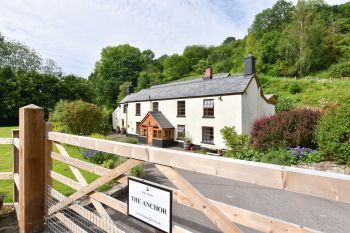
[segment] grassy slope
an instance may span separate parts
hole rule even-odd
[[[260,75],[259,78],[264,93],[272,93],[276,94],[280,98],[290,98],[296,101],[296,107],[315,107],[322,108],[336,104],[350,104],[350,77],[343,80],[339,80],[319,79],[311,78],[303,79],[279,78]],[[297,85],[301,88],[301,92],[294,94],[290,93],[290,85]]]
[[[12,171],[12,146],[8,145],[0,145],[0,172]],[[76,180],[73,174],[69,169],[68,165],[54,160],[53,163],[53,170],[70,178]],[[0,181],[0,192],[5,192],[7,196],[4,202],[12,202],[12,189],[13,181]],[[70,146],[65,146],[66,150],[72,157],[86,161],[86,159],[82,155],[83,150],[79,148]],[[73,194],[74,190],[56,181],[53,181],[53,187],[61,192],[66,195]],[[0,137],[2,138],[7,137],[11,137],[11,130],[18,127],[0,127]],[[87,181],[89,183],[93,181],[99,177],[99,176],[83,170],[81,172]],[[98,190],[104,190],[109,188],[109,184],[103,186]],[[58,151],[54,146],[53,151]]]
[[[330,105],[347,103],[350,104],[350,78],[345,78],[344,80],[338,79],[332,79],[332,80],[325,78],[327,74],[319,73],[316,75],[323,78],[310,77],[299,79],[267,76],[258,74],[258,78],[262,87],[264,93],[267,94],[272,93],[277,95],[279,99],[288,98],[295,100],[296,107],[312,107],[323,108]],[[292,84],[300,86],[301,92],[294,94],[290,93],[289,89]],[[183,81],[192,79],[201,78],[201,76],[189,76],[173,82]],[[234,76],[241,74],[231,74]]]

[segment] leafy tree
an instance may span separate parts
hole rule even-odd
[[[191,46],[186,46],[183,53],[183,57],[187,59],[191,66],[192,67],[197,64],[200,60],[205,59],[207,58],[209,50],[204,46],[198,45],[193,45]]]
[[[95,64],[94,78],[92,78],[93,84],[91,84],[95,87],[96,95],[96,101],[98,104],[107,106],[108,108],[112,108],[116,106],[118,98],[119,92],[119,86],[127,81],[135,85],[138,77],[139,73],[142,69],[143,62],[145,57],[142,57],[139,49],[131,46],[127,44],[112,47],[110,46],[103,49],[101,53],[101,59]]]
[[[320,59],[322,52],[322,39],[324,36],[325,30],[320,17],[315,10],[315,6],[319,6],[313,2],[315,1],[309,1],[301,0],[297,3],[293,18],[293,22],[285,28],[283,39],[280,42],[280,49],[282,53],[286,58],[288,62],[293,68],[290,75],[299,74],[297,75],[302,76],[312,70],[315,70],[318,65],[320,65]]]
[[[177,54],[174,54],[165,59],[163,64],[164,68],[163,72],[165,77],[164,81],[168,82],[182,78],[187,74],[189,73],[191,68],[188,59],[184,57]]]
[[[80,99],[81,100],[90,102],[93,100],[94,94],[94,93],[91,86],[89,85],[88,80],[74,75],[67,75],[69,76],[64,76],[61,78],[60,89],[60,95],[61,99],[70,100],[76,100]]]
[[[118,103],[122,101],[127,94],[128,87],[131,85],[131,82],[125,82],[121,85],[120,85],[119,89],[118,102]]]

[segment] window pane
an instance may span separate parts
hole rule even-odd
[[[177,104],[177,115],[180,116],[185,116],[185,101],[178,101]]]
[[[136,103],[136,115],[140,115],[140,103]]]
[[[183,125],[178,125],[177,128],[177,139],[182,140],[184,140],[185,134],[185,126]]]
[[[214,141],[214,134],[213,127],[202,127],[202,141],[205,143],[213,143]]]
[[[212,99],[208,100],[204,100],[203,105],[203,116],[214,116],[214,100]]]
[[[153,102],[153,111],[159,111],[158,105],[159,107],[158,102]]]

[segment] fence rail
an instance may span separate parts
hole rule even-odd
[[[40,108],[29,106],[27,110],[29,115],[21,114],[20,132],[13,131],[13,138],[0,139],[0,144],[12,144],[14,152],[14,172],[0,172],[0,179],[13,179],[15,194],[14,201],[19,218],[20,232],[32,232],[31,225],[26,226],[24,222],[27,214],[23,209],[34,207],[24,200],[23,194],[35,196],[42,199],[44,213],[39,211],[36,219],[32,218],[26,221],[36,221],[43,225],[44,221],[62,224],[62,228],[74,232],[85,232],[84,228],[66,214],[72,212],[103,232],[124,232],[124,228],[115,223],[106,210],[105,205],[126,216],[128,204],[96,190],[102,185],[112,180],[116,180],[122,184],[127,185],[127,173],[133,168],[145,162],[153,163],[158,169],[163,174],[174,184],[176,188],[170,188],[173,192],[173,201],[182,205],[199,210],[223,232],[241,232],[236,223],[245,226],[264,232],[318,232],[317,230],[264,215],[206,198],[190,183],[174,169],[181,169],[249,183],[308,195],[346,203],[350,203],[350,176],[342,174],[329,173],[289,167],[203,155],[111,141],[67,134],[52,131],[49,123],[44,123]],[[64,144],[66,144],[113,154],[129,158],[115,169],[110,169],[73,158],[69,154],[65,149]],[[41,169],[45,182],[36,187],[45,190],[45,196],[41,191],[39,196],[34,189],[25,189],[28,183],[33,184],[33,180],[27,180],[25,172],[34,168]],[[52,170],[52,160],[59,161],[68,165],[76,180],[67,177]],[[56,180],[71,188],[77,192],[67,197],[51,187],[52,180]],[[78,169],[86,170],[99,176],[95,181],[88,183]],[[35,119],[37,129],[42,130],[40,134],[33,133],[33,127],[24,127],[29,119]],[[29,163],[30,156],[37,156],[38,152],[44,159],[38,164]],[[89,200],[95,210],[90,210],[75,201]],[[178,226],[173,225],[173,232],[190,232]],[[58,152],[51,151],[53,145],[57,148]],[[29,141],[28,136],[32,137],[29,145],[24,143]],[[17,156],[20,151],[22,156]],[[39,148],[39,152],[35,148]]]

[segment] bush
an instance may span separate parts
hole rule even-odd
[[[297,146],[298,147],[292,148],[293,147],[288,148],[292,158],[291,162],[292,164],[305,163],[316,163],[324,160],[324,156],[318,151],[314,150],[310,148],[303,147]]]
[[[316,126],[321,116],[321,112],[317,110],[304,109],[281,112],[273,116],[259,118],[253,123],[251,131],[251,144],[253,148],[262,151],[267,151],[272,148],[286,147],[290,146],[291,147],[299,146],[311,148],[315,148],[316,146],[313,139]]]
[[[319,147],[323,154],[328,158],[333,159],[338,162],[345,163],[350,163],[350,105],[344,105],[344,106],[333,109],[328,110],[325,115],[321,119],[317,128],[316,135],[316,140]]]
[[[125,139],[126,144],[127,143],[134,144],[138,144],[138,140],[135,138],[129,138],[129,137]]]
[[[288,89],[291,94],[296,94],[301,92],[302,90],[301,86],[297,83],[295,82],[291,83],[288,87]]]
[[[273,149],[269,150],[266,154],[263,154],[260,161],[264,163],[276,164],[279,165],[289,166],[291,164],[292,158],[290,154],[286,149],[282,148],[276,148],[278,149]]]
[[[260,162],[262,155],[262,153],[256,150],[249,148],[244,148],[239,151],[234,151],[230,150],[225,152],[224,156],[227,157],[244,160]]]
[[[288,98],[282,98],[278,99],[277,103],[275,107],[276,112],[280,112],[287,111],[294,109],[294,106],[296,102],[294,99],[290,98],[286,97]]]
[[[79,100],[79,101],[68,102],[66,101],[61,101],[56,105],[54,113],[50,119],[54,124],[56,130],[57,130],[74,134],[84,135],[88,135],[92,133],[104,132],[107,128],[104,116],[102,109],[97,106],[96,105]]]
[[[234,126],[232,127],[225,126],[225,127],[220,130],[226,145],[229,149],[235,151],[239,151],[243,148],[247,146],[248,142],[249,136],[245,134],[239,135],[237,133]]]
[[[330,73],[329,73],[331,77],[336,78],[346,77],[350,77],[350,62],[346,62],[342,63],[339,63],[331,66],[329,70],[330,70]]]

